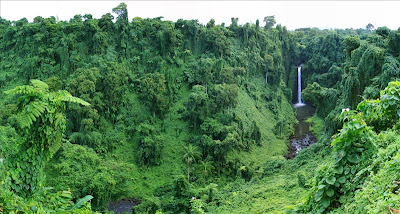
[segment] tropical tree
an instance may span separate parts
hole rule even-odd
[[[366,25],[366,29],[371,32],[374,30],[374,25],[373,25],[370,23]]]
[[[275,16],[266,16],[264,19],[265,25],[265,29],[269,29],[273,27],[276,23]]]
[[[183,158],[184,161],[187,165],[187,178],[189,184],[190,182],[190,168],[192,164],[192,163],[201,158],[201,154],[198,150],[196,146],[195,148],[192,144],[187,145],[189,146],[185,146],[185,152]]]
[[[211,161],[205,161],[201,160],[199,163],[198,167],[197,167],[199,172],[203,175],[204,181],[205,182],[208,178],[214,169],[215,167],[213,166],[213,162]]]
[[[265,54],[264,56],[265,78],[265,83],[268,84],[268,71],[272,71],[273,69],[274,64],[273,59],[273,57],[269,54]]]
[[[206,202],[210,202],[213,200],[215,193],[219,190],[217,189],[218,185],[214,183],[210,183],[210,184],[206,186],[203,190],[207,196]]]
[[[140,81],[139,90],[144,103],[148,105],[153,113],[154,118],[157,112],[163,114],[167,109],[168,103],[167,88],[165,75],[157,72],[158,73],[153,73],[145,75]]]
[[[347,36],[344,41],[345,46],[345,50],[347,54],[347,56],[351,57],[350,56],[352,51],[356,49],[360,46],[360,39],[359,37],[355,35],[356,36]]]
[[[111,10],[116,14],[117,14],[116,28],[118,31],[118,35],[119,37],[117,43],[117,47],[121,54],[126,58],[127,58],[127,47],[129,32],[128,26],[129,26],[128,14],[127,5],[124,3],[120,3],[119,5]]]
[[[238,93],[239,89],[237,85],[235,84],[217,84],[213,89],[211,95],[214,100],[215,104],[217,105],[218,109],[222,109],[221,110],[226,108],[229,114],[231,108],[233,108],[237,105],[238,101]]]
[[[206,119],[208,110],[207,108],[209,100],[209,98],[206,92],[206,88],[200,85],[196,85],[192,87],[192,91],[189,96],[188,100],[186,104],[186,113],[188,118],[192,123],[194,127],[196,127],[200,124]]]

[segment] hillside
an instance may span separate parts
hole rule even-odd
[[[129,21],[127,6],[122,3],[97,20],[89,14],[75,16],[68,21],[37,17],[31,23],[26,20],[10,21],[0,18],[0,170],[0,212],[9,213],[84,213],[105,212],[124,203],[136,213],[381,213],[399,210],[397,161],[399,140],[400,92],[400,33],[384,27],[373,29],[322,30],[311,28],[288,31],[285,26],[277,25],[273,16],[242,25],[233,17],[229,26],[215,24],[212,18],[205,26],[196,20],[163,21],[161,17],[149,19],[135,18]],[[316,142],[290,159],[290,143],[297,125],[297,108],[291,104],[297,101],[297,68],[302,65],[301,78],[303,99],[307,105],[315,107],[315,115],[306,119]]]
[[[294,130],[295,114],[290,102],[292,96],[286,85],[295,62],[290,57],[297,47],[292,36],[284,27],[261,27],[258,23],[239,26],[235,20],[229,27],[214,24],[212,19],[205,27],[194,20],[163,21],[159,18],[127,20],[126,5],[122,4],[112,10],[117,16],[116,22],[112,21],[114,15],[106,14],[100,19],[93,19],[90,15],[76,16],[67,22],[37,16],[32,24],[23,19],[16,22],[1,20],[2,37],[1,90],[6,91],[22,84],[29,84],[30,79],[39,79],[48,85],[48,91],[66,90],[91,104],[87,107],[74,104],[67,104],[64,143],[50,146],[55,152],[48,155],[48,162],[40,175],[44,185],[54,187],[54,192],[70,189],[74,200],[92,194],[91,205],[96,210],[105,210],[109,203],[124,199],[133,199],[142,203],[137,209],[150,209],[154,206],[166,212],[185,212],[190,208],[188,199],[196,195],[207,185],[216,184],[222,187],[238,179],[252,180],[254,171],[270,160],[281,159],[287,152],[288,138]],[[18,125],[19,110],[15,108],[16,98],[3,94],[1,122],[6,144],[2,144],[2,156],[6,161],[20,155],[28,137]],[[18,174],[4,180],[11,185],[19,181]],[[12,175],[16,169],[9,168],[6,162],[6,171]],[[11,150],[7,147],[16,141],[21,142]],[[32,126],[37,126],[41,121],[34,119]],[[249,169],[249,173],[242,173],[243,167]],[[24,194],[32,194],[29,188]],[[177,188],[184,188],[174,193]],[[31,115],[39,118],[43,116]]]

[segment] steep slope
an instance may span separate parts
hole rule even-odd
[[[93,196],[92,205],[96,210],[105,210],[110,202],[125,198],[143,202],[134,209],[138,212],[151,212],[158,210],[174,213],[188,212],[191,208],[190,200],[194,195],[208,203],[212,203],[212,195],[205,196],[205,189],[219,185],[221,189],[230,182],[240,179],[251,180],[264,163],[259,157],[279,159],[287,152],[287,138],[291,135],[295,121],[294,113],[289,101],[292,97],[291,90],[286,87],[291,76],[298,46],[292,34],[282,25],[261,27],[259,21],[254,24],[239,25],[234,18],[230,26],[216,25],[214,19],[203,25],[194,20],[164,21],[160,18],[128,20],[126,5],[122,3],[112,10],[117,20],[109,13],[96,20],[90,15],[76,15],[68,21],[58,21],[53,17],[48,18],[36,17],[32,23],[24,19],[12,22],[0,18],[0,58],[0,87],[1,91],[26,83],[31,79],[41,79],[47,84],[50,92],[64,89],[90,103],[90,106],[67,105],[65,140],[45,168],[46,179],[42,186],[52,186],[58,191],[70,189],[74,200],[89,194]],[[6,158],[12,154],[10,147],[21,132],[17,125],[15,99],[8,98],[1,104],[0,126],[9,132],[6,137],[7,146],[1,146],[1,156]],[[18,169],[4,169],[11,172]]]

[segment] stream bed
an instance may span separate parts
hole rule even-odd
[[[297,119],[299,122],[295,129],[295,133],[294,134],[290,140],[289,151],[286,157],[289,159],[293,159],[298,153],[301,150],[307,147],[316,142],[316,139],[309,129],[309,125],[306,121],[307,118],[312,116],[314,114],[315,110],[314,108],[308,105],[300,105],[296,106],[295,104],[295,107],[297,111]]]
[[[131,213],[132,213],[132,207],[137,205],[141,202],[134,199],[123,199],[119,201],[111,203],[108,208],[108,211],[112,211],[115,213],[113,214]]]

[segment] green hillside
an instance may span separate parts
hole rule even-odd
[[[69,21],[60,21],[54,17],[47,18],[37,17],[31,23],[26,19],[11,21],[0,18],[0,213],[113,213],[112,208],[123,202],[136,213],[399,213],[398,179],[400,98],[400,31],[386,28],[320,30],[316,28],[307,28],[291,31],[276,22],[274,16],[241,25],[235,17],[229,25],[217,23],[212,19],[205,25],[196,20],[164,21],[162,17],[147,19],[136,17],[129,21],[127,6],[122,3],[97,20],[89,14],[73,16]],[[297,66],[302,65],[302,96],[307,105],[315,107],[315,114],[306,119],[315,142],[291,159],[290,143],[298,123],[297,110],[292,104],[297,98]]]

